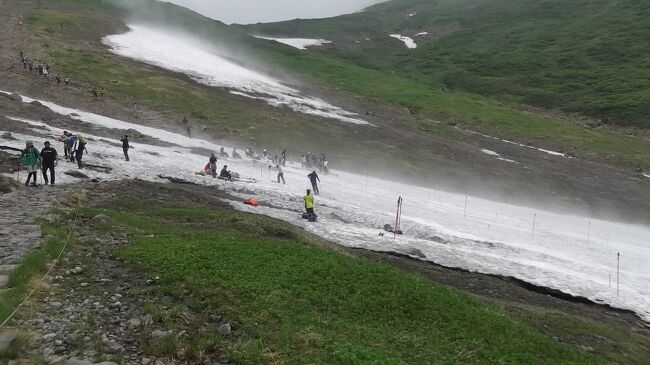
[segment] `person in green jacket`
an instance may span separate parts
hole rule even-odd
[[[26,141],[26,148],[22,152],[20,157],[23,168],[27,170],[28,174],[25,186],[29,186],[29,181],[33,178],[32,186],[37,186],[36,182],[37,172],[39,169],[40,155],[38,149],[35,148],[32,141]]]

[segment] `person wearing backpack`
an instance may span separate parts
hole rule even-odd
[[[40,161],[39,152],[34,146],[33,142],[29,139],[26,143],[26,148],[22,151],[20,159],[21,159],[21,165],[27,170],[28,174],[25,184],[26,188],[29,184],[30,180],[33,176],[33,181],[31,186],[37,186],[36,181],[39,162]]]
[[[78,166],[79,169],[82,169],[82,162],[84,151],[86,151],[86,141],[84,137],[80,134],[77,134],[77,139],[75,143],[74,144],[73,149]]]

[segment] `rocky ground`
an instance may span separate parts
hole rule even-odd
[[[28,219],[33,221],[39,216],[58,225],[75,227],[74,244],[68,248],[50,275],[35,285],[37,289],[34,295],[8,324],[11,330],[2,332],[7,346],[16,345],[16,333],[29,339],[17,360],[10,360],[8,364],[63,364],[72,365],[95,364],[150,364],[154,365],[185,364],[221,364],[219,355],[187,357],[183,352],[170,354],[164,348],[170,342],[181,342],[192,333],[214,333],[225,337],[231,334],[232,328],[218,313],[208,314],[206,318],[196,314],[182,304],[156,292],[156,278],[143,277],[111,254],[121,246],[129,243],[127,234],[96,228],[112,224],[109,217],[100,215],[87,219],[76,220],[74,213],[76,203],[99,204],[115,197],[115,192],[130,191],[129,183],[111,183],[97,184],[89,183],[81,186],[56,187],[50,190],[36,188],[26,189],[3,195],[3,204],[18,203],[30,195],[29,201],[46,201],[38,204],[39,210],[31,210]],[[42,240],[39,225],[25,227],[16,225],[10,227],[16,239],[14,254],[5,258],[13,262],[18,260],[22,252],[38,246]],[[18,204],[19,208],[10,210],[22,220],[27,215],[28,206]],[[56,206],[63,212],[60,217],[49,213],[47,208]],[[50,200],[63,202],[48,205]],[[159,352],[160,356],[146,355]]]

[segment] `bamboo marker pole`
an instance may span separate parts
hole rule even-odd
[[[533,222],[532,227],[531,238],[534,238],[534,234],[536,222],[536,213],[534,213]]]
[[[619,296],[620,280],[620,253],[621,252],[617,253],[617,297]]]
[[[590,241],[590,236],[591,224],[591,220],[588,224],[587,239],[588,244]]]
[[[468,200],[468,196],[466,195],[465,203],[464,212],[464,218],[466,218],[467,208]]]

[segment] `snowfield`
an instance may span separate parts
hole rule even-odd
[[[323,39],[296,38],[279,38],[259,36],[254,36],[256,38],[275,41],[301,50],[305,50],[309,47],[316,46],[323,46],[321,45],[332,43],[331,41]]]
[[[397,34],[391,34],[390,37],[395,38],[403,42],[407,48],[412,49],[418,48],[417,47],[417,45],[413,39],[409,37]]]
[[[650,320],[650,247],[650,227],[627,224],[539,210],[441,191],[367,176],[365,170],[353,173],[337,171],[329,175],[321,175],[321,195],[316,198],[316,211],[319,216],[319,222],[309,223],[301,218],[303,193],[310,186],[306,170],[294,163],[288,163],[285,170],[286,185],[275,183],[275,172],[268,169],[269,163],[251,160],[219,159],[219,170],[224,163],[249,182],[228,182],[197,175],[209,158],[193,153],[191,148],[197,146],[216,151],[222,145],[62,106],[38,100],[56,113],[105,128],[105,135],[87,135],[89,142],[86,162],[113,168],[110,174],[88,169],[81,170],[91,177],[105,180],[135,178],[164,182],[158,175],[172,176],[199,184],[216,185],[237,198],[229,202],[237,209],[282,219],[341,245],[378,251],[397,252],[450,267],[457,267],[484,273],[512,276],[528,282],[617,307],[633,310],[646,320]],[[0,145],[23,148],[25,139],[33,139],[40,150],[45,139],[54,140],[62,133],[55,120],[45,122],[25,119],[18,115],[7,115],[14,121],[28,127],[33,134],[12,134],[17,140],[0,139]],[[141,133],[174,144],[167,147],[142,144],[132,139],[131,162],[124,162],[121,148],[114,146],[126,129],[135,129]],[[405,234],[395,237],[391,234],[380,235],[382,225],[394,222],[396,202],[400,195],[404,199],[402,228]],[[58,183],[72,183],[78,180],[62,173],[68,170],[77,170],[74,164],[62,161],[58,165]],[[270,205],[255,208],[242,204],[243,200],[251,196]],[[617,296],[617,255],[620,251],[620,291]],[[303,152],[288,149],[289,157],[295,157]],[[53,146],[61,152],[61,145],[56,141]],[[35,99],[23,97],[24,103]],[[233,149],[225,146],[228,153]]]
[[[104,37],[103,41],[116,54],[176,72],[184,73],[199,82],[210,86],[226,88],[236,95],[262,100],[273,106],[286,107],[298,112],[354,124],[371,125],[366,121],[359,118],[357,114],[332,105],[321,99],[303,95],[300,91],[282,84],[278,81],[261,73],[248,69],[225,58],[195,39],[167,33],[155,29],[137,25],[129,25],[130,30],[126,33]]]

